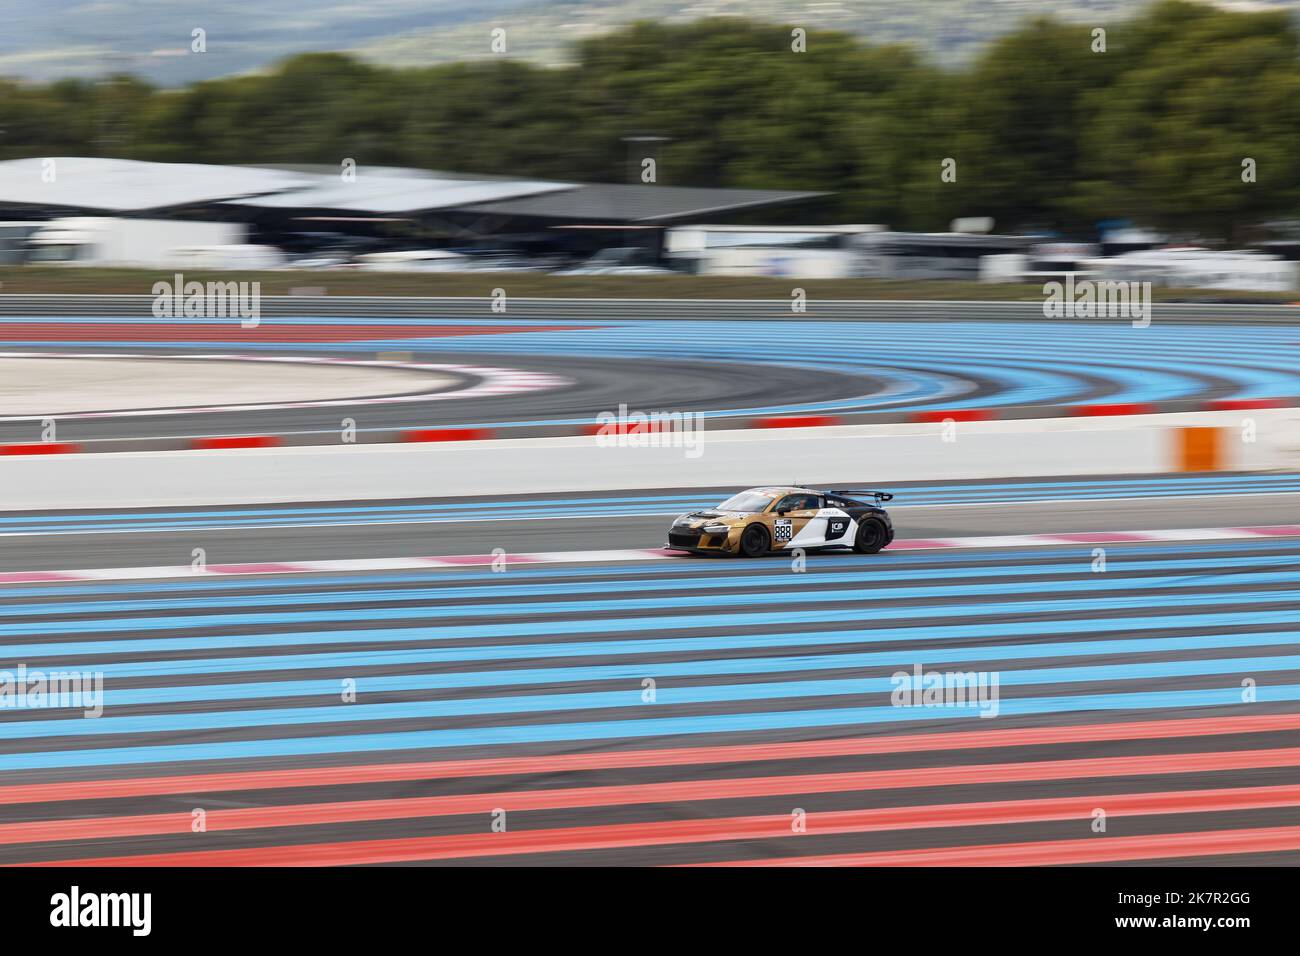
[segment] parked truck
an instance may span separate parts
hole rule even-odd
[[[40,228],[40,223],[23,221],[2,221],[0,225],[0,265],[15,265],[25,262],[29,254],[28,240],[32,234]]]
[[[239,223],[120,218],[116,217],[71,217],[49,220],[28,238],[29,261],[36,263],[61,263],[108,267],[170,268],[194,263],[194,254],[184,251],[199,248],[240,246],[246,248],[246,227]]]

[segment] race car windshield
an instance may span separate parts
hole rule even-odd
[[[763,512],[770,506],[773,496],[750,492],[743,492],[728,499],[716,507],[720,511],[743,512]]]

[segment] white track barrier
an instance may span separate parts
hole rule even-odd
[[[1224,470],[1300,470],[1300,409],[942,424],[872,425],[706,432],[699,448],[634,446],[639,438],[669,442],[673,436],[626,436],[626,446],[616,438],[574,437],[458,442],[10,457],[0,458],[0,507],[10,510],[143,507],[520,494],[543,492],[712,486],[733,487],[797,482],[884,486],[897,481],[1155,473],[1187,470],[1177,450],[1182,427],[1217,427],[1220,450],[1215,467]]]

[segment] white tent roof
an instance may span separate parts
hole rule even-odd
[[[212,165],[157,163],[116,159],[66,157],[17,159],[0,163],[0,203],[51,206],[104,211],[139,211],[253,196],[310,184],[313,177],[272,169]]]
[[[272,208],[316,208],[378,213],[400,213],[506,200],[572,189],[575,184],[527,180],[446,178],[416,170],[361,166],[353,181],[344,181],[337,172],[305,172],[265,167],[162,163],[100,158],[54,157],[0,161],[0,204],[50,206],[106,213],[161,209],[199,203],[226,202]]]
[[[556,217],[574,220],[665,221],[683,216],[809,198],[819,193],[580,183],[488,177],[388,167],[359,166],[352,181],[344,181],[338,169],[326,166],[299,168],[162,163],[96,158],[56,157],[0,161],[0,206],[52,207],[100,216],[217,203],[273,209],[314,209],[375,215],[410,214],[439,209],[458,209],[489,215]]]

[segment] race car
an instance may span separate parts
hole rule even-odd
[[[879,552],[894,539],[893,525],[881,503],[892,499],[892,494],[877,491],[817,490],[800,487],[759,487],[740,492],[712,509],[682,515],[673,521],[665,549],[703,554],[725,554],[755,557],[783,550],[849,548],[864,554]]]

